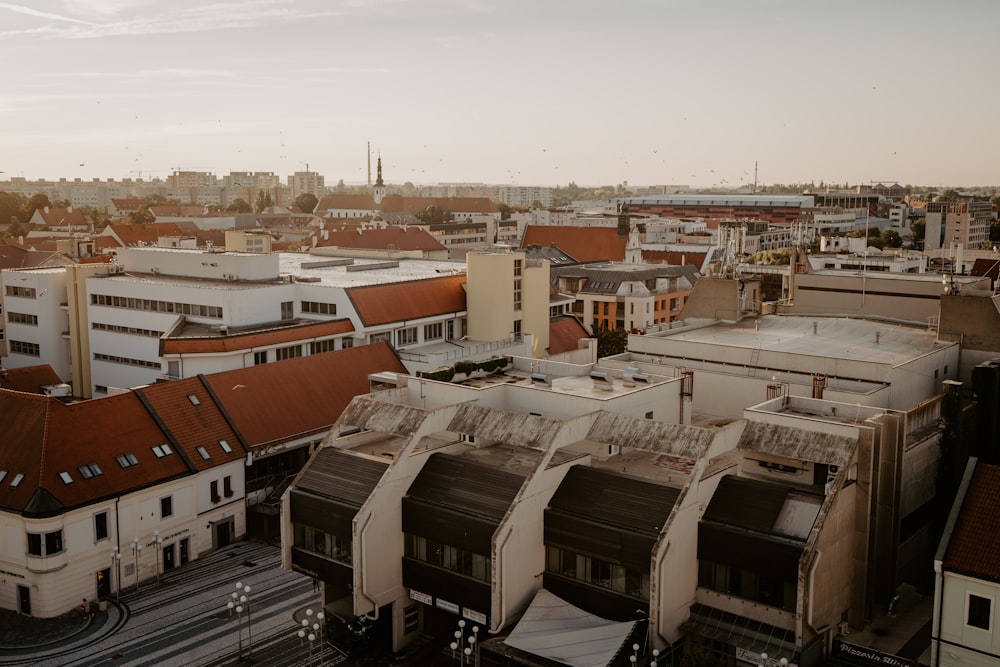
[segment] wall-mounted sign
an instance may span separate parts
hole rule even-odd
[[[411,589],[410,594],[411,599],[424,604],[431,605],[433,604],[433,599],[431,595],[424,593]]]
[[[452,613],[458,615],[460,610],[459,605],[454,603],[450,602],[437,598],[436,601],[436,606],[441,609]]]
[[[831,657],[839,656],[848,657],[855,661],[861,661],[874,666],[887,667],[913,667],[914,664],[912,660],[865,647],[834,639]]]
[[[486,625],[486,615],[483,613],[463,607],[460,614],[467,619],[484,626]]]

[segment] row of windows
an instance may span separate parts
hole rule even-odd
[[[396,331],[396,343],[397,347],[414,344],[418,341],[418,334],[417,327],[407,327]]]
[[[783,581],[777,578],[705,560],[699,560],[699,586],[722,593],[758,602],[773,607],[782,608],[794,612],[796,607],[796,585],[794,581]]]
[[[405,533],[405,556],[441,568],[488,583],[491,579],[491,558],[487,556],[418,536]]]
[[[95,305],[115,307],[155,312],[174,313],[206,318],[223,319],[223,307],[194,304],[179,303],[129,297],[94,294],[91,297],[91,304]]]
[[[139,367],[160,369],[161,365],[159,361],[150,361],[104,354],[100,353],[94,353],[94,360],[104,361]]]
[[[14,340],[9,340],[9,352],[31,356],[40,356],[40,346],[36,343]]]
[[[350,537],[344,537],[325,532],[321,530],[300,524],[295,524],[294,537],[294,546],[303,550],[318,554],[349,565],[352,563],[352,541]]]
[[[310,342],[310,355],[318,354],[335,350],[336,348],[336,339],[329,339],[325,340],[315,341]]]
[[[650,581],[648,572],[641,571],[637,568],[621,565],[556,547],[547,547],[546,570],[553,573],[614,591],[637,599],[649,601]]]
[[[301,311],[304,313],[308,313],[330,315],[337,315],[337,305],[333,303],[317,302],[307,301],[301,301]]]
[[[7,312],[7,318],[8,322],[14,324],[20,324],[37,326],[38,322],[38,315],[12,312]]]
[[[302,355],[302,345],[293,345],[286,347],[275,349],[276,359],[279,361],[301,357]]]
[[[95,322],[91,325],[94,330],[98,330],[135,335],[154,337],[160,337],[165,332],[140,328]]]
[[[35,288],[10,285],[6,285],[5,290],[6,296],[29,298],[33,299],[36,298],[36,292]]]

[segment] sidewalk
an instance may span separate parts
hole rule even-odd
[[[927,595],[921,594],[912,584],[903,584],[899,590],[900,599],[893,616],[884,611],[877,613],[872,621],[864,630],[851,632],[846,636],[840,637],[843,641],[909,659],[920,665],[930,665],[930,630],[933,607],[933,594]]]
[[[97,611],[91,618],[84,618],[81,609],[76,609],[57,617],[45,619],[28,616],[9,610],[0,610],[0,653],[21,649],[38,647],[61,642],[81,634],[95,632],[108,621],[108,611]]]

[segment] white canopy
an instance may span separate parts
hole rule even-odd
[[[544,589],[540,589],[523,616],[511,633],[504,641],[509,646],[574,667],[607,667],[630,636],[636,621],[615,622],[588,613],[563,600]]]

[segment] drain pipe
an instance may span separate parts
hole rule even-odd
[[[368,594],[367,585],[367,574],[365,555],[365,537],[367,529],[373,516],[373,512],[370,512],[365,519],[359,534],[359,539],[360,561],[362,569],[361,574],[361,593],[367,600],[371,602],[374,608],[374,617],[369,613],[365,614],[370,620],[377,621],[379,618],[379,606],[376,600]]]
[[[502,575],[503,571],[503,560],[498,557],[497,582],[500,593],[500,618],[496,627],[488,630],[489,634],[497,634],[502,630],[506,623],[506,601],[505,588]],[[502,553],[513,531],[511,526],[497,550],[498,556]]]

